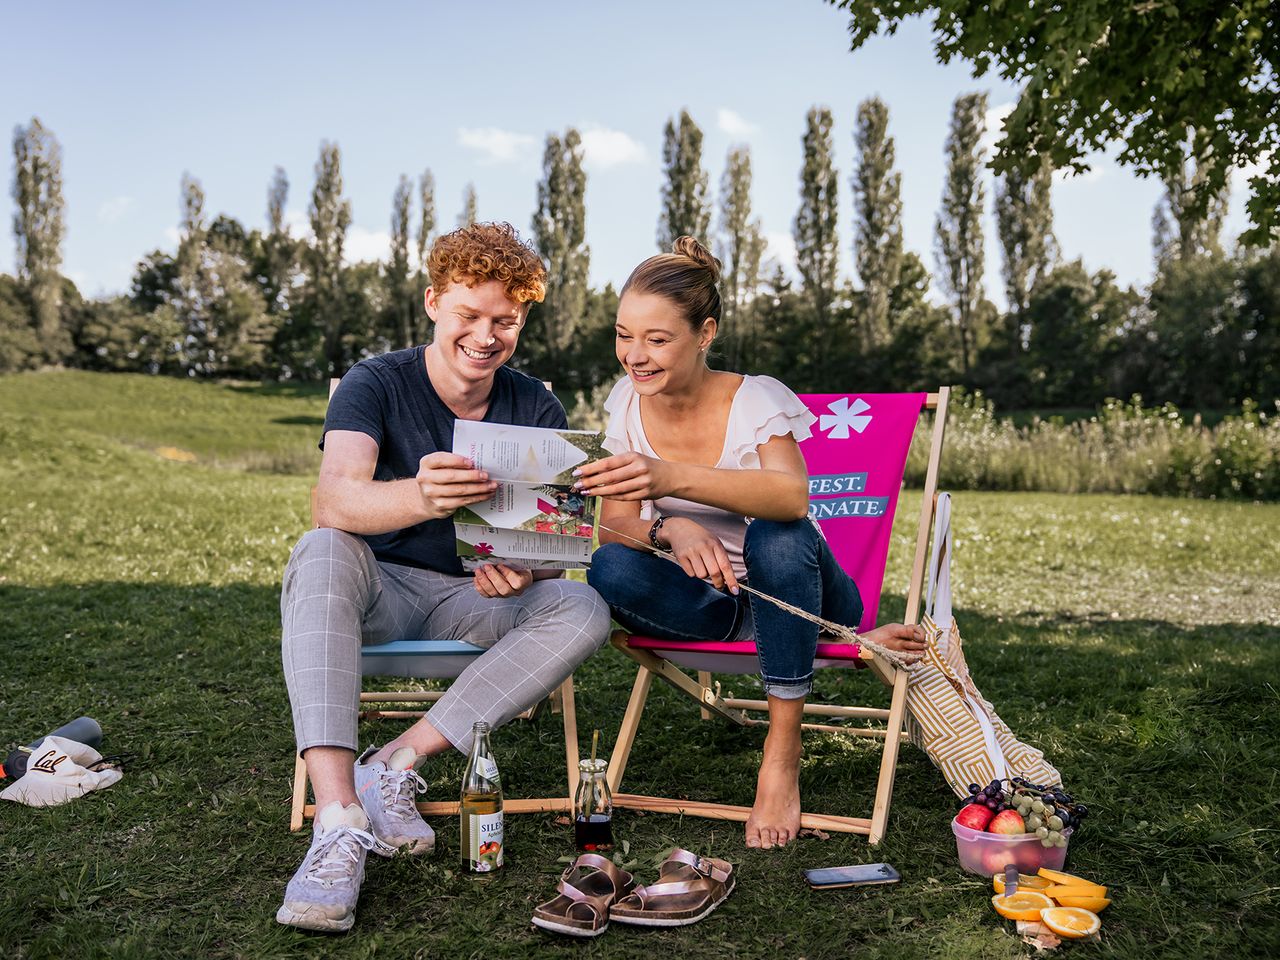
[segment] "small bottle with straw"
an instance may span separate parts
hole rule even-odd
[[[574,804],[574,822],[575,844],[578,850],[588,852],[610,851],[613,846],[612,823],[613,801],[607,778],[607,761],[596,758],[600,731],[596,729],[593,734],[591,757],[579,762],[580,777]]]

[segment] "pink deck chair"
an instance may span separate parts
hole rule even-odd
[[[921,410],[934,410],[924,493],[906,603],[905,623],[918,622],[949,391],[945,386],[933,394],[819,394],[800,397],[818,418],[812,437],[800,444],[810,475],[810,516],[816,519],[838,561],[857,584],[865,607],[859,633],[875,627],[894,516],[909,448]],[[653,677],[659,677],[700,704],[703,720],[714,714],[741,726],[768,723],[751,715],[767,709],[767,701],[722,697],[712,674],[757,674],[759,668],[755,642],[670,641],[616,631],[610,639],[614,647],[640,665],[612,756],[608,778],[617,807],[746,822],[749,807],[621,793],[621,783]],[[883,727],[804,724],[805,729],[883,738],[883,752],[871,817],[802,813],[801,827],[864,834],[875,845],[885,834],[906,704],[906,672],[855,644],[826,642],[820,636],[815,668],[869,668],[893,691],[888,709],[821,703],[806,703],[805,712],[818,717],[878,721]],[[697,670],[696,681],[686,670]]]

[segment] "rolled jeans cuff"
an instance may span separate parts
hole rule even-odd
[[[793,682],[779,683],[763,680],[765,694],[771,696],[786,700],[801,699],[805,697],[811,692],[813,685],[812,678],[802,682]]]

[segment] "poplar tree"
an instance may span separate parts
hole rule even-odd
[[[417,248],[417,262],[415,268],[413,287],[413,306],[415,321],[415,342],[427,342],[431,335],[431,325],[422,303],[423,294],[431,282],[427,265],[427,258],[435,236],[437,221],[435,201],[435,179],[430,169],[425,169],[418,179],[419,209],[419,220],[416,238]]]
[[[1197,256],[1222,254],[1221,229],[1227,206],[1229,184],[1206,198],[1205,193],[1212,190],[1206,161],[1196,155],[1196,144],[1203,138],[1194,134],[1183,147],[1183,158],[1163,180],[1166,189],[1153,217],[1153,243],[1157,265],[1163,265],[1175,260],[1184,260]]]
[[[288,294],[296,267],[296,246],[285,220],[289,183],[285,170],[277,165],[267,189],[267,210],[268,232],[264,243],[267,268],[266,287],[267,311],[273,315],[287,313],[289,307]]]
[[[476,222],[478,218],[478,205],[476,189],[473,183],[468,183],[464,189],[463,198],[463,207],[458,219],[458,228],[467,227]]]
[[[895,156],[894,139],[887,134],[888,106],[876,96],[859,104],[854,138],[859,161],[852,179],[855,225],[854,262],[863,286],[865,309],[865,346],[888,343],[893,331],[893,314],[890,308],[892,294],[899,282],[903,261],[901,176],[894,168]]]
[[[321,336],[321,355],[329,376],[338,376],[344,372],[342,282],[343,250],[347,231],[351,222],[351,209],[349,201],[343,198],[340,152],[337,144],[323,141],[315,168],[315,179],[309,213],[313,237],[308,257],[311,276],[311,304],[314,318]]]
[[[1046,160],[1030,179],[1016,166],[995,181],[995,205],[998,235],[1003,254],[1003,276],[1008,307],[1006,335],[1010,352],[1015,356],[1022,352],[1024,315],[1033,293],[1048,275],[1058,260],[1058,247],[1054,236],[1051,197],[1052,171]]]
[[[15,167],[12,195],[15,204],[13,226],[17,250],[17,276],[30,298],[36,335],[47,360],[57,363],[66,358],[72,350],[71,338],[61,322],[62,282],[60,271],[65,230],[60,146],[54,135],[34,116],[27,127],[15,126],[13,140]]]
[[[417,245],[417,272],[425,276],[427,256],[436,231],[435,182],[431,169],[425,169],[418,179],[419,207],[419,221],[416,239]]]
[[[703,134],[687,112],[682,110],[677,124],[669,119],[664,128],[663,166],[666,179],[661,190],[661,207],[657,231],[657,243],[660,251],[669,253],[675,240],[682,235],[688,235],[708,244],[711,211],[708,189],[708,175],[702,167],[701,158]]]
[[[719,255],[723,263],[721,340],[725,344],[727,368],[734,370],[752,369],[757,339],[757,312],[755,301],[761,279],[761,268],[765,245],[760,219],[751,219],[751,198],[752,172],[750,150],[745,145],[729,149],[721,184],[720,204],[721,208]]]
[[[832,360],[840,345],[834,338],[833,306],[838,280],[838,214],[837,179],[832,160],[831,113],[829,109],[814,107],[808,112],[803,143],[804,158],[801,174],[801,203],[793,224],[797,267],[801,277],[818,346],[814,356],[814,376],[820,382],[834,367]]]
[[[935,225],[935,254],[940,274],[940,284],[952,303],[961,349],[962,373],[968,375],[977,345],[977,325],[984,297],[983,280],[984,260],[982,218],[985,194],[981,178],[984,152],[981,141],[985,129],[986,93],[974,93],[959,96],[954,103],[950,129],[946,143],[947,171],[941,206]]]
[[[553,134],[547,136],[543,160],[543,175],[537,186],[537,208],[532,221],[534,243],[548,265],[547,292],[540,311],[541,340],[548,369],[558,376],[566,355],[573,355],[574,336],[582,324],[587,298],[587,280],[590,252],[585,240],[585,193],[586,185],[581,138],[576,128],[567,128],[563,139]]]
[[[173,305],[183,334],[183,341],[178,351],[181,365],[189,372],[204,373],[210,340],[217,335],[211,328],[210,308],[213,297],[212,278],[205,261],[208,226],[204,214],[205,195],[200,181],[184,171],[180,184],[180,205],[179,243],[175,262],[178,294]]]
[[[412,197],[412,184],[408,177],[402,174],[393,193],[390,226],[390,257],[387,273],[387,295],[391,320],[389,332],[393,343],[400,348],[408,348],[414,344],[413,301],[409,259],[410,237],[410,208]]]

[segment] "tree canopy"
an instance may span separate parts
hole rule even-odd
[[[849,31],[855,51],[881,30],[891,35],[907,17],[932,13],[936,53],[943,63],[958,55],[972,62],[977,77],[995,67],[1000,76],[1023,86],[1021,98],[1007,121],[992,166],[1001,173],[1016,167],[1031,175],[1045,158],[1056,168],[1087,169],[1086,154],[1118,144],[1117,161],[1143,175],[1172,176],[1190,153],[1205,178],[1193,202],[1201,212],[1224,190],[1232,168],[1246,172],[1250,191],[1247,207],[1252,227],[1240,238],[1247,243],[1265,246],[1280,233],[1280,9],[1274,0],[1098,0],[1090,3],[1049,3],[1039,0],[827,0],[850,13]]]

